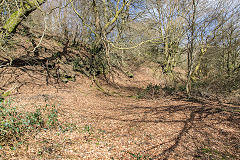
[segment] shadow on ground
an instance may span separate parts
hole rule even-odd
[[[134,156],[141,155],[142,158],[151,159],[172,159],[170,158],[179,159],[240,159],[240,106],[231,106],[215,103],[217,102],[205,101],[179,100],[173,105],[168,105],[167,103],[163,103],[163,105],[152,106],[136,105],[129,105],[113,109],[121,114],[118,116],[105,116],[104,119],[109,119],[119,121],[123,123],[128,123],[129,127],[136,126],[144,126],[138,128],[137,134],[144,132],[147,127],[151,131],[153,127],[149,128],[148,126],[153,126],[154,130],[151,135],[157,135],[150,140],[148,147],[144,146],[142,150],[139,151],[139,153],[133,154]]]

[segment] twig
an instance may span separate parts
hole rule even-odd
[[[40,40],[36,47],[34,48],[32,52],[35,52],[36,50],[40,45],[41,44],[44,37],[45,33],[47,29],[47,26],[46,17],[45,15],[44,20],[45,27]]]
[[[116,46],[111,42],[107,40],[106,41],[111,44],[114,48],[121,50],[127,50],[136,48],[146,43],[162,43],[160,42],[155,42],[160,39],[151,39],[149,40],[148,40],[141,42],[138,44],[134,46],[128,47],[120,47]]]

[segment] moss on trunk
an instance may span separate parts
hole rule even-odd
[[[11,33],[15,31],[17,27],[25,17],[26,17],[32,12],[38,8],[38,6],[39,6],[46,2],[46,0],[27,0],[25,4],[20,8],[12,14],[5,24],[4,23],[3,29],[7,30],[7,32]]]

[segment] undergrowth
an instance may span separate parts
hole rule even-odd
[[[1,99],[0,104],[0,148],[4,147],[5,146],[13,146],[13,144],[23,141],[22,140],[25,135],[30,135],[39,131],[48,129],[52,129],[57,127],[60,125],[58,121],[58,113],[55,107],[56,106],[52,106],[46,105],[45,107],[39,108],[32,112],[20,112],[17,107],[12,107],[10,101],[11,100],[7,100]]]
[[[152,159],[148,157],[150,156],[142,155],[141,153],[137,153],[127,152],[129,154],[131,154],[129,155],[133,158],[131,159],[138,160],[150,160]]]
[[[233,159],[237,159],[237,157],[227,152],[222,152],[215,149],[210,148],[206,147],[208,148],[203,148],[199,151],[200,155],[197,157],[195,158],[204,159],[219,159],[224,160]]]
[[[137,93],[137,98],[142,99],[149,99],[160,98],[158,97],[162,96],[163,92],[162,91],[162,87],[159,85],[155,85],[151,83],[149,84],[148,85],[148,86]]]

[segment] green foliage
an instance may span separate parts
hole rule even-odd
[[[144,98],[149,99],[158,98],[163,94],[162,89],[163,88],[159,85],[154,84],[150,83],[145,89],[141,90],[137,93],[137,98]]]
[[[4,100],[4,96],[3,98],[2,94],[0,94],[0,102],[1,104]]]
[[[183,85],[179,85],[178,88],[179,91],[182,92],[186,91],[186,86],[182,84]]]
[[[58,124],[58,118],[57,120],[58,116],[58,113],[54,105],[51,109],[49,115],[48,113],[48,117],[47,124],[49,128],[55,128]]]
[[[85,58],[77,57],[77,58],[73,60],[73,70],[81,73],[89,77],[90,75],[90,71],[89,73],[90,67],[89,58]]]
[[[178,92],[183,92],[185,91],[185,87],[184,85],[180,83],[177,85],[170,85],[170,84],[165,86],[165,87],[160,86],[162,85],[158,85],[150,83],[147,87],[138,91],[136,98],[145,99],[151,99],[160,98],[167,95],[171,95]]]
[[[196,79],[196,80],[192,82],[192,88],[193,92],[196,91],[203,91],[209,94],[209,95],[214,94],[218,95],[221,94],[223,95],[231,93],[237,93],[237,92],[240,88],[240,72],[229,75],[225,74],[227,73],[213,73],[209,74],[210,76],[208,77]]]
[[[205,158],[210,159],[228,160],[229,159],[236,159],[237,157],[226,152],[222,152],[215,149],[209,148],[202,148],[200,151],[200,155],[198,157],[202,159],[202,158],[205,159]]]
[[[91,50],[90,48],[91,59],[90,57],[90,74],[93,75],[106,74],[107,72],[107,64],[106,57],[104,53],[104,49],[101,46],[99,47],[94,46],[94,48],[93,46]]]
[[[90,135],[94,132],[93,127],[90,125],[85,125],[84,128],[85,133],[86,132]]]
[[[59,125],[59,130],[63,133],[67,132],[71,132],[76,129],[77,129],[76,125],[71,123],[67,123]]]
[[[170,86],[165,86],[163,89],[164,92],[169,95],[173,93],[177,90],[176,88],[169,85]],[[181,89],[183,89],[182,86]]]
[[[141,160],[147,160],[152,159],[148,157],[150,156],[145,156],[140,153],[138,153],[126,152],[129,154],[134,158],[132,159]]]
[[[57,125],[58,127],[57,111],[54,106],[47,108],[49,106],[47,106],[43,109],[37,109],[33,112],[28,112],[24,113],[17,111],[17,107],[12,107],[10,102],[5,100],[1,100],[0,105],[0,146],[8,145],[10,142],[17,141],[21,141],[21,138],[27,133],[31,133],[36,131],[40,131],[42,129],[46,129],[55,128]]]
[[[73,61],[73,70],[76,71],[81,72],[81,73],[86,75],[87,76],[95,76],[103,74],[107,74],[108,70],[108,66],[106,58],[104,51],[104,49],[100,47],[93,47],[87,51],[89,55],[84,57],[79,57],[74,60]]]

